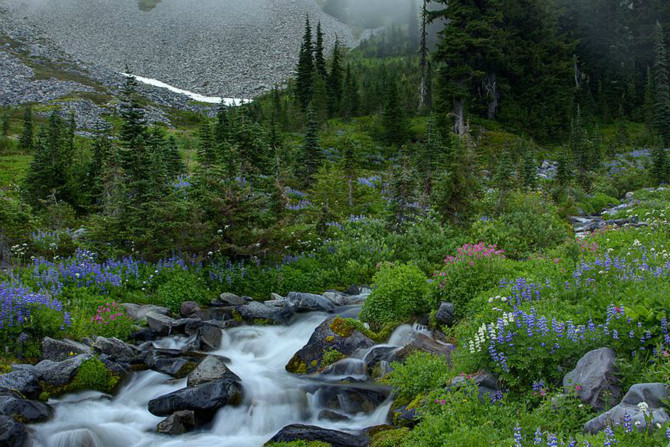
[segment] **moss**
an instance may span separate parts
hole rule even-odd
[[[316,368],[318,364],[318,360],[314,359],[316,360],[313,360],[310,364],[310,365],[312,368]]]
[[[352,323],[351,325],[350,319],[345,319],[340,317],[336,317],[330,324],[330,329],[337,335],[344,338],[350,337],[354,332],[356,328]]]
[[[307,366],[303,360],[296,354],[293,357],[285,367],[286,371],[293,373],[300,374],[305,374],[307,371]]]
[[[240,313],[235,309],[233,310],[232,311],[232,316],[233,320],[237,322],[242,323],[244,322],[244,320]]]
[[[185,377],[193,371],[198,365],[198,363],[194,362],[187,362],[175,375],[176,378],[183,378]]]
[[[335,337],[331,335],[331,336],[326,337],[325,341],[332,344],[335,339]]]
[[[110,394],[114,392],[120,380],[120,376],[110,371],[96,356],[82,363],[72,382],[62,386],[54,386],[41,381],[41,384],[47,399],[52,396],[58,396],[63,394],[81,391],[92,390]]]
[[[331,447],[331,444],[320,441],[305,441],[301,440],[299,441],[286,442],[274,443],[268,443],[264,446],[271,447]]]
[[[401,429],[385,430],[381,431],[372,436],[370,447],[395,447],[401,445],[403,441],[408,435],[410,431],[408,428],[399,428]]]
[[[324,351],[322,358],[321,367],[322,369],[340,360],[346,356],[339,351],[335,349],[328,349]]]
[[[254,325],[261,326],[265,326],[273,325],[277,324],[273,321],[269,319],[254,319],[252,323]]]

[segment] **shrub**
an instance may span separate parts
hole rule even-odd
[[[399,428],[401,429],[387,430],[381,431],[373,436],[371,442],[370,447],[395,447],[400,446],[409,433],[409,428]]]
[[[435,389],[445,385],[450,372],[449,365],[444,357],[422,352],[418,352],[409,356],[404,364],[401,364],[396,362],[391,365],[393,370],[386,379],[388,383],[396,388],[399,400],[410,401],[418,395]]]
[[[524,259],[535,253],[543,252],[558,246],[571,235],[571,228],[558,216],[558,210],[552,205],[535,194],[523,195],[519,194],[512,197],[506,204],[502,214],[495,218],[484,217],[475,223],[472,228],[472,233],[475,240],[491,242],[504,250],[506,255],[513,259]]]
[[[434,273],[433,290],[431,297],[431,304],[433,308],[437,308],[441,300],[454,303],[457,316],[461,317],[465,315],[468,303],[473,298],[482,292],[497,286],[501,279],[514,276],[517,267],[515,263],[505,258],[503,252],[494,246],[489,246],[482,243],[475,245],[467,244],[458,249],[456,256],[448,256],[442,269]]]
[[[211,293],[201,277],[189,271],[185,271],[180,269],[174,269],[169,275],[166,281],[158,287],[156,294],[161,303],[175,312],[179,312],[180,307],[182,302],[189,301],[193,301],[201,303],[207,302]]]
[[[386,264],[381,266],[379,270],[373,277],[374,286],[371,294],[364,303],[361,315],[362,320],[381,325],[401,321],[412,316],[426,312],[430,309],[427,298],[429,290],[429,286],[424,275],[418,267],[410,264]]]

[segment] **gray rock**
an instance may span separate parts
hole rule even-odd
[[[359,349],[366,349],[375,345],[374,341],[364,335],[355,329],[349,336],[342,336],[334,332],[331,326],[337,317],[331,317],[316,328],[306,345],[297,352],[286,366],[287,371],[301,373],[313,373],[319,371],[322,367],[324,353],[332,350],[336,350],[345,356],[350,356]]]
[[[350,420],[350,417],[334,411],[328,410],[323,410],[319,412],[318,419],[321,420],[327,420],[337,422],[346,421]]]
[[[123,303],[122,306],[124,307],[127,316],[135,321],[140,321],[146,318],[147,314],[152,313],[168,316],[170,314],[170,310],[168,308],[152,305],[140,305],[132,303]]]
[[[313,426],[298,424],[294,424],[285,427],[272,437],[271,442],[281,443],[281,442],[306,441],[320,441],[329,444],[333,447],[367,447],[370,441],[366,435],[361,433],[357,434],[352,434]]]
[[[44,360],[61,361],[79,354],[88,354],[91,350],[88,346],[66,339],[60,340],[56,340],[45,336],[41,343],[41,359]]]
[[[286,324],[294,316],[294,311],[288,307],[278,308],[259,302],[253,301],[237,308],[239,313],[246,322],[254,322],[254,320],[268,320],[277,324]]]
[[[41,376],[39,371],[34,368],[30,369],[26,369],[16,370],[0,376],[0,392],[10,392],[15,391],[26,397],[36,399],[42,391],[42,388],[39,381]]]
[[[453,303],[441,302],[436,315],[436,320],[439,324],[443,325],[452,326],[454,322],[455,312]]]
[[[164,314],[158,313],[152,311],[152,312],[147,313],[145,317],[148,325],[152,331],[160,335],[167,335],[171,334],[174,328],[177,324],[177,320],[171,318]]]
[[[321,383],[304,387],[306,392],[315,396],[315,398],[323,408],[344,413],[350,415],[361,413],[369,414],[373,412],[383,403],[387,400],[391,392],[391,387],[366,384],[347,384]]]
[[[208,325],[204,325],[199,328],[196,337],[199,342],[201,350],[208,352],[213,351],[219,348],[221,344],[222,336],[222,330],[217,326]]]
[[[52,386],[61,386],[71,383],[79,369],[84,362],[92,358],[91,354],[82,354],[60,362],[56,362],[49,360],[44,360],[34,366],[39,372],[43,381]]]
[[[97,353],[104,354],[111,360],[117,362],[121,362],[130,364],[142,362],[143,356],[140,350],[134,346],[128,344],[116,338],[111,338],[97,337],[94,343],[93,348]]]
[[[170,355],[164,351],[156,350],[152,350],[147,354],[145,362],[151,370],[178,378],[186,377],[196,366],[196,363],[180,356],[181,352],[179,350],[177,355]]]
[[[230,293],[222,293],[217,300],[217,305],[238,306],[246,304],[247,300],[234,294]]]
[[[337,306],[342,306],[347,304],[347,296],[341,292],[335,291],[326,291],[323,295],[324,298],[330,301]]]
[[[670,420],[670,418],[663,402],[670,397],[670,385],[661,383],[645,383],[633,385],[626,394],[620,404],[587,422],[584,427],[584,431],[590,433],[596,433],[604,429],[609,425],[623,425],[625,415],[628,414],[634,427],[644,433],[647,429],[647,423],[646,416],[651,416],[651,429],[655,431],[657,423],[664,427]],[[648,405],[647,414],[637,405],[643,402]]]
[[[564,390],[567,394],[574,388],[578,397],[585,403],[600,411],[607,407],[612,407],[620,401],[621,391],[618,383],[615,352],[609,348],[600,348],[587,353],[579,360],[575,369],[564,376],[563,382]]]
[[[180,315],[183,317],[190,317],[197,313],[201,311],[201,309],[199,305],[195,302],[191,301],[186,301],[181,304],[180,309]]]
[[[471,378],[478,388],[478,396],[481,402],[489,402],[494,395],[502,390],[502,386],[497,377],[487,372],[482,372]],[[463,386],[466,383],[467,377],[460,375],[450,381],[449,389]]]
[[[0,415],[12,417],[16,418],[25,423],[44,422],[51,418],[53,413],[52,408],[48,405],[42,402],[22,399],[15,395],[0,395]]]
[[[171,435],[178,435],[186,433],[190,431],[196,427],[196,419],[194,411],[179,411],[174,413],[158,424],[156,431],[159,433]]]
[[[395,353],[393,360],[396,361],[404,362],[408,356],[417,351],[426,352],[435,355],[441,355],[449,362],[451,357],[451,352],[455,349],[453,345],[435,340],[432,338],[422,333],[413,333],[410,341],[402,348]]]
[[[240,382],[240,378],[228,369],[226,365],[227,359],[219,356],[209,355],[189,374],[187,382],[187,387],[193,387],[217,380],[229,379]]]
[[[335,306],[332,301],[329,300],[320,295],[296,292],[290,292],[287,297],[287,299],[296,312],[300,313],[318,311],[332,313],[335,311]]]
[[[189,410],[195,412],[198,417],[211,418],[219,408],[228,405],[236,405],[242,402],[242,389],[238,381],[230,379],[226,379],[205,383],[195,387],[188,387],[149,401],[148,406],[150,412],[157,416],[168,416],[178,411]]]
[[[349,358],[345,358],[326,367],[320,374],[321,376],[330,380],[334,378],[348,378],[356,380],[365,380],[368,376],[365,362],[364,362],[359,359]]]
[[[24,425],[19,423],[12,418],[7,416],[0,416],[0,446],[7,447],[24,447],[28,445],[28,441],[29,439],[27,430]]]

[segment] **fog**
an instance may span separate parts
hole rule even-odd
[[[366,28],[375,28],[389,23],[398,22],[406,23],[408,17],[412,10],[413,3],[418,15],[419,4],[420,0],[321,0],[322,6],[325,12],[335,17],[344,22],[349,24]]]

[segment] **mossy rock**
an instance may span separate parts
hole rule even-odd
[[[103,362],[96,357],[92,357],[81,364],[73,380],[68,384],[61,386],[57,386],[51,385],[45,382],[41,382],[44,393],[39,397],[48,399],[49,397],[58,396],[69,393],[92,390],[110,394],[114,392],[120,381],[120,376],[107,368]]]
[[[386,430],[380,431],[373,435],[371,433],[371,442],[370,447],[396,447],[402,444],[403,440],[407,437],[410,432],[409,428],[398,428],[400,429]]]

